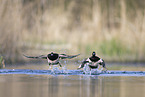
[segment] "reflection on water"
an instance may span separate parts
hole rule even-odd
[[[128,77],[123,76],[117,77],[107,77],[99,76],[93,75],[95,76],[85,75],[57,75],[59,76],[51,75],[24,75],[20,74],[14,75],[16,74],[11,75],[7,74],[5,75],[0,75],[0,97],[145,97],[145,77]]]
[[[0,74],[0,97],[145,97],[145,76],[139,76],[135,75],[133,76],[111,76],[105,75],[107,76],[89,75],[48,75],[46,74],[36,75],[21,73],[23,74],[18,73],[20,74]],[[128,65],[128,67],[125,65],[110,66],[110,68],[108,64],[108,69],[110,70],[114,70],[129,71],[127,70],[134,71],[144,71],[145,67],[143,66],[138,66],[133,67]],[[5,69],[12,69],[10,70],[17,69],[24,69],[41,70],[45,70],[49,69],[49,66],[45,65],[24,65],[26,66],[14,67],[8,67]],[[75,70],[79,66],[75,65],[66,65],[68,66],[61,68],[64,70]],[[42,73],[47,73],[46,71]]]

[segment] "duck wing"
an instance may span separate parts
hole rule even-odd
[[[64,59],[68,59],[66,58],[70,59],[78,56],[81,54],[73,55],[69,55],[63,54],[59,54],[59,58]]]
[[[30,58],[43,59],[47,59],[47,56],[43,55],[37,56],[27,56],[23,54],[23,56],[28,57],[26,58]]]
[[[87,61],[87,58],[83,60],[82,63],[77,69],[79,69],[83,68],[86,63],[89,63],[89,61]]]

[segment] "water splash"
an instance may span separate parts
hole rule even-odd
[[[82,75],[89,76],[83,73],[85,72],[82,70],[67,70],[67,74],[62,71],[64,70],[59,70],[55,68],[53,72],[53,70],[39,70],[23,69],[0,69],[0,74],[22,74],[37,75]],[[98,73],[100,72],[93,70],[92,69],[91,74],[88,75],[90,76],[94,75],[101,76],[145,76],[145,71],[117,71],[113,70],[105,72],[102,72]]]
[[[67,61],[64,61],[64,66],[62,67],[62,71],[64,74],[68,74],[66,64],[67,66]]]
[[[85,75],[98,74],[105,72],[103,71],[103,67],[100,67],[96,69],[90,69],[89,65],[88,67],[89,64],[90,63],[86,64],[85,65],[83,69]]]
[[[51,74],[57,74],[59,70],[59,67],[56,65],[52,65],[51,69],[52,67]]]
[[[51,70],[51,74],[61,74],[59,73],[67,74],[68,73],[67,70],[67,66],[66,68],[67,62],[68,61],[64,61],[64,65],[61,67],[60,67],[57,65],[51,65],[49,66],[49,70]]]
[[[89,64],[85,64],[84,68],[83,69],[85,75],[90,75],[91,74],[91,70],[89,66],[87,65]]]

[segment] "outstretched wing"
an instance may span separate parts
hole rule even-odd
[[[23,54],[23,56],[28,57],[26,58],[30,58],[43,59],[47,59],[47,56],[43,55],[39,56],[27,56]]]
[[[64,59],[68,59],[66,58],[70,59],[78,56],[81,54],[73,55],[69,55],[63,54],[59,54],[59,58]]]

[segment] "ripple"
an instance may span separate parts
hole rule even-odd
[[[106,76],[145,76],[145,72],[143,71],[120,71],[110,70],[105,72],[103,71],[93,71],[87,72],[87,73],[82,70],[54,70],[56,71],[52,70],[39,70],[23,69],[1,69],[0,72],[0,74],[27,74],[32,75],[30,74],[35,75],[91,75]]]

